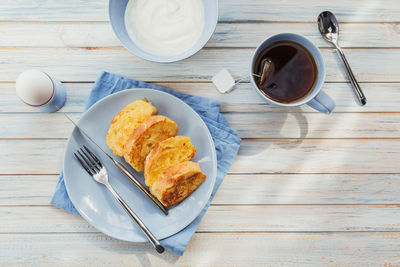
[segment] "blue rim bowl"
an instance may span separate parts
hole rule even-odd
[[[162,56],[150,53],[145,51],[136,45],[132,39],[128,35],[125,25],[125,11],[129,0],[109,0],[109,17],[114,32],[125,48],[137,56],[150,61],[164,63],[173,62],[185,59],[193,55],[203,48],[214,32],[218,21],[218,0],[202,0],[204,8],[205,23],[202,34],[194,46],[188,50],[180,54],[171,56]]]

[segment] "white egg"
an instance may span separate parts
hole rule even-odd
[[[16,81],[16,90],[17,94],[21,100],[28,104],[37,106],[45,104],[52,98],[54,91],[54,86],[52,81],[50,77],[46,74],[44,72],[32,69],[22,72],[18,77]]]

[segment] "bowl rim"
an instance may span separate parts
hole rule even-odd
[[[112,5],[113,2],[119,0],[109,0],[108,11],[108,15],[111,26],[115,35],[123,46],[130,52],[135,55],[141,58],[152,62],[163,63],[168,63],[180,61],[189,58],[194,55],[202,49],[207,43],[211,38],[215,32],[218,23],[219,17],[219,5],[218,0],[211,0],[215,5],[215,12],[216,16],[212,18],[213,24],[209,36],[206,36],[202,42],[198,42],[201,38],[196,42],[194,46],[184,52],[177,55],[169,56],[161,56],[147,52],[143,50],[144,53],[138,53],[134,50],[127,47],[121,40],[119,36],[118,31],[115,26],[111,15]],[[128,36],[132,43],[136,43],[132,39]],[[192,49],[199,44],[198,48]],[[208,0],[201,0],[202,2]],[[129,2],[130,0],[126,0]]]

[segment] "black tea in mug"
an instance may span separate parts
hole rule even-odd
[[[261,92],[266,96],[280,103],[288,103],[295,102],[307,96],[313,89],[318,77],[317,67],[313,57],[308,50],[298,43],[290,41],[278,41],[268,46],[262,51],[258,55],[254,62],[253,68],[254,78],[257,85]]]

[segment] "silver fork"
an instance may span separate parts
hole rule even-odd
[[[102,164],[98,158],[85,146],[82,147],[74,154],[77,159],[84,169],[92,176],[95,181],[100,183],[106,186],[106,187],[118,201],[124,209],[129,216],[130,216],[143,232],[159,254],[163,253],[165,249],[146,226],[143,222],[132,210],[127,204],[113,188],[108,181],[108,174],[106,168]]]

